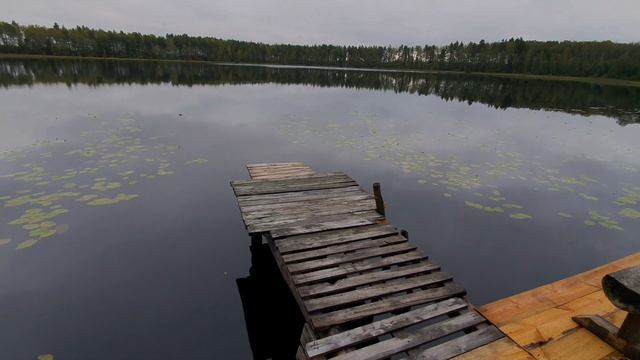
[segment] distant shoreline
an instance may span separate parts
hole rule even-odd
[[[65,60],[83,60],[145,62],[187,63],[217,65],[265,67],[276,68],[309,69],[351,71],[384,72],[430,74],[440,74],[482,76],[486,76],[512,79],[535,80],[558,81],[587,83],[598,85],[629,87],[640,87],[640,81],[635,81],[604,78],[582,77],[512,73],[478,72],[467,72],[461,71],[439,70],[402,69],[382,68],[335,67],[327,66],[287,65],[255,63],[238,63],[197,60],[163,59],[141,58],[92,57],[51,55],[18,54],[4,53],[0,53],[0,59],[42,59]]]

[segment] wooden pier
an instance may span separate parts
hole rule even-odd
[[[547,360],[603,360],[626,359],[620,352],[574,321],[573,317],[595,314],[619,327],[627,316],[626,312],[621,310],[609,301],[602,287],[602,280],[605,275],[627,268],[640,265],[640,252],[579,274],[487,304],[479,308],[480,312],[494,323],[509,337],[536,359]]]
[[[343,173],[318,174],[303,163],[272,163],[247,165],[251,179],[231,182],[238,201],[244,223],[254,242],[266,241],[306,321],[302,331],[298,359],[386,359],[399,354],[400,358],[423,359],[492,359],[501,358],[530,359],[530,355],[503,334],[466,300],[464,289],[408,241],[408,234],[385,222],[382,198],[378,186],[375,197],[361,189],[355,181]]]

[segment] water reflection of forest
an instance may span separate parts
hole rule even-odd
[[[512,108],[544,109],[582,115],[601,115],[613,118],[622,126],[640,122],[640,88],[598,85],[589,83],[501,78],[484,76],[398,72],[354,71],[331,69],[251,66],[228,66],[199,63],[157,62],[145,61],[69,60],[5,60],[0,61],[0,84],[4,87],[23,85],[63,83],[68,85],[83,84],[94,86],[116,84],[153,84],[168,83],[180,86],[209,85],[260,84],[272,83],[281,84],[299,84],[311,86],[382,90],[423,95],[435,95],[447,100],[454,100],[472,103],[477,102],[501,109]]]

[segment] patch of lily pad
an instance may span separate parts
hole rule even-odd
[[[393,128],[382,119],[356,112],[337,122],[329,122],[307,119],[290,119],[280,129],[281,133],[294,137],[297,144],[313,144],[326,139],[345,151],[362,152],[368,160],[385,162],[408,174],[416,174],[416,182],[432,188],[446,187],[445,197],[452,198],[451,193],[461,194],[457,198],[471,195],[495,202],[497,206],[489,206],[484,199],[482,204],[473,200],[464,202],[467,206],[487,212],[503,212],[513,218],[520,219],[533,218],[533,215],[522,212],[508,212],[504,209],[524,209],[523,205],[511,201],[508,194],[502,193],[500,187],[508,181],[529,183],[529,188],[535,191],[549,191],[557,193],[556,197],[567,196],[567,201],[571,203],[570,193],[594,203],[602,200],[590,193],[603,194],[602,188],[611,188],[611,184],[604,183],[595,177],[584,174],[576,175],[566,174],[562,167],[545,167],[536,157],[506,149],[507,143],[501,140],[493,141],[489,144],[480,144],[477,149],[477,162],[467,162],[454,154],[438,155],[419,150],[425,142],[424,134],[412,134],[400,136],[391,132]],[[640,187],[633,184],[623,184],[623,196],[618,195],[614,203],[626,207],[617,216],[635,218],[637,209],[625,210],[640,203]],[[601,218],[587,220],[608,229],[618,230],[622,228],[613,217]],[[447,144],[455,146],[455,141],[465,141],[465,136],[448,133]],[[585,155],[567,157],[563,163],[575,160],[582,160]],[[558,216],[565,218],[579,216],[558,211]],[[439,139],[430,139],[431,143]]]
[[[625,208],[619,211],[620,216],[621,215],[628,218],[633,219],[640,219],[640,211],[630,208]]]
[[[208,159],[202,158],[198,158],[196,159],[190,160],[184,163],[187,165],[202,165],[207,163],[208,161]]]
[[[113,122],[101,120],[89,125],[95,129],[88,131],[80,131],[80,137],[85,143],[69,148],[71,142],[59,141],[54,142],[42,141],[24,149],[0,151],[0,161],[12,162],[14,167],[19,169],[8,173],[0,174],[0,181],[10,181],[12,189],[19,189],[13,193],[0,196],[0,204],[6,208],[24,208],[22,215],[9,221],[8,225],[17,227],[25,232],[23,240],[13,240],[19,250],[29,248],[42,240],[68,232],[69,226],[65,224],[57,224],[58,218],[69,212],[67,204],[74,200],[74,207],[114,205],[137,198],[138,194],[126,194],[123,188],[156,178],[174,174],[169,157],[181,148],[177,145],[163,143],[169,136],[156,136],[146,139],[142,138],[142,130],[131,117],[125,116]],[[205,164],[207,159],[194,159],[188,164]],[[56,166],[61,163],[65,163],[64,169]],[[68,157],[63,161],[58,161],[60,156]],[[6,245],[8,239],[4,239],[0,244]],[[142,171],[143,176],[136,175],[137,171]],[[90,119],[98,119],[96,115],[91,115]],[[122,193],[111,194],[117,190]],[[54,158],[57,162],[49,162]],[[23,159],[29,159],[22,164]]]
[[[112,205],[125,201],[129,201],[134,199],[138,197],[140,195],[134,194],[118,194],[116,197],[112,198],[99,198],[92,200],[87,203],[87,205],[92,206],[97,206]]]

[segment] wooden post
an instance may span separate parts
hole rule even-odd
[[[378,213],[385,217],[386,217],[384,203],[381,192],[380,183],[374,183],[373,186],[373,191],[376,205],[376,209]]]
[[[612,303],[621,310],[628,312],[627,316],[619,329],[600,316],[594,315],[573,317],[573,320],[627,356],[632,359],[640,359],[640,266],[636,266],[606,275],[602,280],[603,290],[605,294]]]

